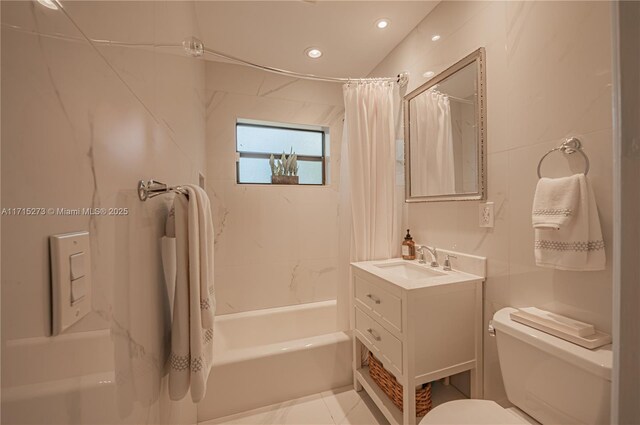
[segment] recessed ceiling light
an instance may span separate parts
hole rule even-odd
[[[313,47],[311,47],[305,50],[305,54],[309,57],[313,59],[316,59],[322,56],[322,51],[317,48]]]
[[[436,34],[437,35],[432,36],[431,40],[435,42],[436,41],[438,41],[441,37],[440,35]]]
[[[388,19],[384,18],[377,20],[376,23],[377,24],[375,24],[378,29],[384,29],[388,26],[390,22]]]
[[[432,71],[425,71],[427,72],[423,73],[423,77],[429,78],[434,76],[436,74]]]
[[[37,0],[37,2],[46,7],[53,10],[58,10],[59,8],[58,3],[54,0]]]

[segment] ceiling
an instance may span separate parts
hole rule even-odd
[[[338,77],[362,77],[368,75],[407,34],[437,5],[439,1],[226,1],[196,2],[196,14],[202,39],[205,45],[211,49],[259,64],[299,72]],[[304,54],[308,47],[318,47],[324,54],[318,59],[310,59]],[[390,19],[390,25],[381,31],[374,25],[379,18]]]

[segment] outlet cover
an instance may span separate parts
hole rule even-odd
[[[479,203],[479,226],[487,228],[494,228],[494,202],[487,202],[485,203]]]

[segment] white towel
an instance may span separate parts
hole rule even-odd
[[[161,254],[164,274],[170,310],[171,316],[172,318],[174,300],[177,269],[176,256],[176,238],[165,236],[161,238]]]
[[[176,195],[174,200],[177,265],[177,273],[172,327],[169,381],[169,395],[172,400],[181,400],[190,387],[192,402],[199,402],[205,396],[207,379],[211,368],[213,351],[212,345],[215,304],[213,281],[213,262],[214,236],[209,199],[204,191],[199,186],[189,185],[185,187],[188,194],[188,199],[183,195]]]
[[[538,182],[534,198],[532,217],[533,227],[539,229],[549,228],[558,230],[573,220],[575,216],[580,194],[580,176],[584,176],[584,174],[578,174],[568,177],[552,179],[550,178],[541,178]]]
[[[173,310],[177,269],[176,249],[175,226],[175,209],[172,205],[168,214],[165,226],[165,236],[161,238],[161,255],[170,309],[170,317],[173,317]]]
[[[605,266],[605,255],[604,246],[597,207],[591,185],[584,174],[578,174],[579,196],[574,218],[558,230],[535,228],[535,259],[538,266],[553,268],[561,270],[584,271],[604,270]]]

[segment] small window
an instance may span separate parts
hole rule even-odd
[[[298,183],[302,185],[325,185],[325,143],[327,132],[324,128],[309,126],[298,126],[276,123],[267,123],[244,120],[238,120],[236,126],[236,145],[238,154],[237,165],[237,182],[243,184],[271,184],[271,169],[269,163],[270,156],[273,154],[276,159],[280,158],[283,152],[288,155],[292,151],[297,155],[298,173]]]

